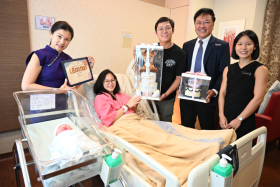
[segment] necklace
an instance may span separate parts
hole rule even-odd
[[[47,66],[51,66],[60,55],[59,53],[57,57],[56,55],[56,58]]]

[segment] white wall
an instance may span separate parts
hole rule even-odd
[[[12,148],[14,143],[16,139],[22,139],[21,131],[19,130],[16,130],[12,131],[4,132],[0,133],[0,140],[1,144],[0,149],[0,154],[12,152]],[[23,147],[26,148],[26,143],[23,143]],[[17,111],[16,111],[14,112],[19,112]]]
[[[263,25],[264,21],[265,13],[267,2],[267,0],[257,0],[255,12],[253,25],[252,29],[257,35],[259,39],[260,44],[261,43],[262,35]]]
[[[170,13],[169,9],[155,5],[136,0],[85,0],[81,1],[73,0],[28,0],[30,39],[31,37],[31,50],[36,50],[45,47],[49,42],[49,36],[48,31],[35,29],[35,15],[55,17],[55,21],[64,20],[68,22],[74,29],[74,37],[69,46],[65,51],[73,58],[83,57],[90,55],[94,57],[96,62],[93,72],[96,74],[109,67],[114,73],[125,73],[128,65],[132,58],[132,48],[122,48],[122,31],[132,32],[133,36],[133,45],[140,43],[152,43],[159,42],[154,32],[154,25],[159,18],[163,16],[169,17]]]
[[[228,21],[242,19],[246,19],[245,26],[245,30],[249,29],[255,31],[258,36],[258,37],[261,42],[261,37],[263,25],[265,10],[267,2],[267,0],[245,0],[247,1],[241,0],[216,0],[215,3],[215,14],[217,19],[216,20],[215,27],[213,33],[214,36],[217,36],[218,32],[218,23],[222,21]]]
[[[169,8],[170,10],[170,18],[174,20],[175,24],[175,29],[174,33],[172,37],[172,42],[176,44],[180,47],[182,47],[185,42],[187,41],[188,25],[189,5],[189,0],[166,0],[166,8]]]

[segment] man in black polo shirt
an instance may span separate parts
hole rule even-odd
[[[179,87],[181,79],[181,74],[186,71],[186,54],[182,49],[172,42],[172,35],[174,32],[174,22],[169,18],[165,17],[161,17],[155,24],[155,33],[159,40],[159,45],[164,47],[164,51],[162,75],[161,92],[161,96],[160,101],[155,101],[160,117],[160,121],[167,121],[171,122],[172,120],[173,108],[176,95],[176,89]]]

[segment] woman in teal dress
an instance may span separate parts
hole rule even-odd
[[[263,100],[265,94],[268,76],[268,69],[262,64],[255,60],[259,57],[259,44],[257,35],[252,30],[246,30],[237,35],[234,41],[232,53],[232,58],[240,61],[230,65],[224,69],[222,82],[219,94],[219,109],[220,127],[223,129],[229,129],[231,128],[236,131],[237,139],[256,129],[255,122],[255,112]]]

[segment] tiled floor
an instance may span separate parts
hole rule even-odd
[[[279,141],[275,142],[271,142],[267,144],[267,149],[263,169],[261,179],[258,187],[280,187],[280,150],[277,149]],[[14,165],[13,164],[13,160],[11,154],[6,154],[4,155],[0,155],[0,187],[12,187],[16,186],[15,170],[13,169]],[[89,186],[98,187],[105,187],[99,176],[97,176],[90,179],[83,181],[82,184],[85,187],[91,187]],[[35,175],[34,169],[34,165],[27,166],[28,168],[32,187],[43,187],[42,183],[37,181]],[[26,153],[26,157],[27,161],[31,161],[31,157],[29,153]],[[24,185],[23,180],[21,176],[21,183],[23,187]]]

